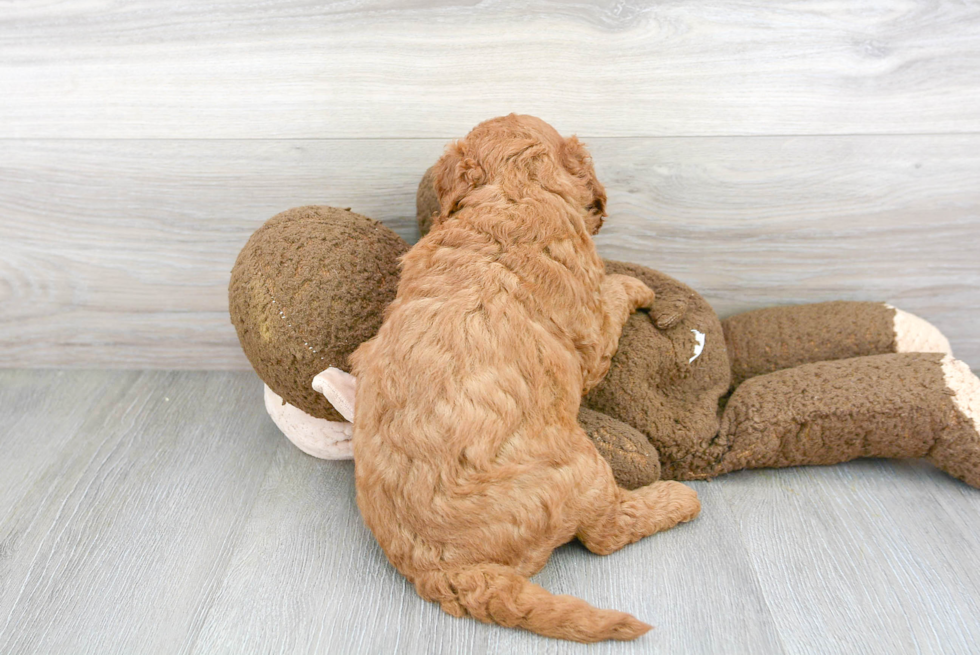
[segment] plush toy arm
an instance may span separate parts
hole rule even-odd
[[[677,479],[709,478],[735,469],[835,464],[861,457],[911,458],[924,456],[946,472],[976,487],[980,487],[980,381],[965,364],[943,354],[899,353],[814,363],[752,378],[737,388],[726,405],[718,435],[705,453],[714,464],[676,471]]]
[[[417,190],[416,201],[417,219],[420,235],[423,236],[431,229],[432,225],[433,216],[439,213],[440,209],[439,200],[434,187],[434,166],[430,166],[425,172]]]
[[[323,395],[348,422],[353,422],[355,401],[356,379],[351,375],[335,367],[331,367],[313,377],[312,387]]]
[[[754,376],[814,362],[844,359],[853,357],[900,352],[936,352],[951,354],[948,340],[934,327],[924,320],[883,303],[836,301],[832,302],[770,308],[747,312],[730,317],[722,323],[735,386]]]

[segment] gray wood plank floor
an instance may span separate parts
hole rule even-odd
[[[920,462],[867,460],[832,467],[743,472],[696,485],[705,509],[696,521],[601,558],[572,543],[560,549],[535,580],[553,591],[578,595],[597,605],[631,611],[657,628],[636,642],[580,646],[449,616],[422,600],[389,565],[361,521],[354,500],[352,463],[315,461],[292,447],[262,412],[259,381],[250,372],[4,371],[0,380],[0,653],[670,653],[968,653],[980,650],[980,493]]]

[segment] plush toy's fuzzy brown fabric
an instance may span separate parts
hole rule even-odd
[[[761,310],[730,318],[721,325],[704,299],[677,281],[644,267],[607,261],[607,270],[637,276],[664,298],[687,298],[687,314],[671,328],[660,330],[636,316],[627,323],[606,379],[584,399],[584,405],[641,431],[660,454],[662,478],[682,480],[708,479],[738,469],[840,463],[859,457],[926,458],[946,472],[974,486],[980,486],[980,435],[973,416],[968,416],[962,407],[978,404],[977,380],[964,365],[941,353],[895,353],[894,309],[880,303],[836,302]],[[685,358],[691,351],[687,328],[699,329],[707,335],[703,353],[688,366]],[[954,404],[954,386],[947,369],[952,361],[963,369],[961,391],[966,396]],[[628,461],[612,464],[618,479],[629,479]],[[738,362],[735,376],[728,368],[729,358]],[[836,348],[826,334],[837,335],[840,344]],[[728,397],[729,380],[740,383]]]
[[[686,480],[709,478],[741,468],[837,463],[858,457],[927,457],[947,473],[980,487],[980,429],[951,398],[954,394],[943,374],[950,362],[948,342],[928,324],[931,336],[910,342],[933,354],[902,353],[896,330],[896,310],[882,303],[840,301],[764,309],[740,314],[719,322],[712,308],[694,291],[666,275],[638,265],[606,262],[607,272],[637,276],[657,291],[653,324],[644,316],[632,316],[626,325],[606,379],[584,398],[580,421],[611,465],[620,484],[629,484],[638,475],[646,479],[655,472],[637,459],[610,458],[604,445],[619,429],[613,424],[600,435],[592,426],[598,419],[583,420],[586,411],[609,417],[644,434],[659,453],[663,478]],[[420,229],[428,230],[428,218],[438,207],[429,170],[420,183],[417,211]],[[703,353],[689,363],[694,343],[694,329],[706,335]],[[963,371],[964,386],[976,389],[977,379],[958,361]],[[960,405],[980,404],[976,390],[971,400],[960,399]]]
[[[980,487],[980,429],[949,403],[953,393],[934,364],[939,355],[874,358],[897,351],[896,310],[881,303],[835,302],[764,309],[733,316],[721,322],[704,299],[676,279],[638,265],[606,261],[607,272],[637,276],[658,293],[651,317],[636,314],[627,321],[607,377],[585,397],[579,421],[613,469],[618,485],[633,489],[658,478],[701,479],[744,467],[830,463],[881,452],[876,443],[911,458],[929,443],[928,457],[947,472]],[[249,242],[234,269],[229,297],[233,320],[247,355],[262,379],[286,401],[315,416],[338,421],[340,416],[308,385],[313,376],[331,364],[347,370],[346,355],[376,332],[384,306],[394,297],[398,258],[409,246],[375,220],[323,207],[293,209],[270,220]],[[429,170],[419,188],[417,211],[421,233],[426,234],[439,207]],[[948,343],[933,329],[936,338],[924,340],[924,350],[948,352]],[[272,295],[289,304],[285,327]],[[692,362],[697,336],[693,329],[704,335],[704,350]],[[968,368],[961,365],[968,386],[978,384]],[[315,357],[303,341],[319,350]]]
[[[673,473],[677,479],[702,479],[745,468],[782,467],[804,464],[833,464],[861,457],[903,458],[927,458],[944,471],[974,486],[980,486],[980,439],[972,422],[955,404],[943,372],[944,355],[937,353],[896,353],[811,363],[752,378],[739,386],[728,402],[717,438],[707,449],[715,465],[676,468]]]
[[[433,219],[439,212],[439,200],[435,190],[433,167],[430,167],[424,174],[423,179],[418,188],[416,198],[417,220],[421,236],[425,236],[431,228]]]
[[[893,326],[896,309],[877,302],[835,301],[793,306],[767,308],[738,314],[725,320],[723,326],[732,369],[733,387],[754,376],[818,361],[826,361],[896,352]]]
[[[674,469],[680,462],[687,466],[706,465],[711,461],[704,459],[709,444],[719,430],[719,400],[729,389],[730,371],[722,327],[714,311],[700,295],[673,278],[639,265],[606,261],[606,272],[631,275],[641,279],[656,292],[659,303],[678,308],[681,315],[667,329],[660,329],[645,316],[633,315],[624,327],[619,346],[605,379],[585,397],[583,404],[590,409],[606,414],[646,435],[652,445],[659,451],[663,477],[675,478]],[[704,335],[704,350],[695,358],[696,330]]]
[[[397,258],[409,249],[406,242],[380,222],[349,211],[323,206],[307,206],[292,209],[272,217],[251,236],[232,269],[229,291],[230,315],[246,355],[261,379],[284,400],[315,417],[337,421],[344,420],[323,396],[311,387],[313,376],[331,366],[349,370],[347,357],[362,343],[375,335],[381,324],[383,308],[394,299],[398,280]]]

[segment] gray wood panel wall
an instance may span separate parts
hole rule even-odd
[[[225,291],[233,259],[252,231],[277,212],[301,204],[334,204],[374,216],[414,241],[414,190],[420,175],[446,144],[484,118],[514,111],[538,114],[566,133],[578,133],[590,146],[609,193],[611,217],[598,241],[603,256],[651,265],[701,290],[722,315],[772,304],[840,299],[883,299],[929,319],[949,335],[957,356],[980,368],[980,34],[980,5],[937,1],[804,3],[790,0],[681,3],[604,1],[471,4],[444,0],[256,3],[204,2],[169,6],[144,0],[98,3],[7,3],[0,19],[0,366],[247,368],[227,318]]]

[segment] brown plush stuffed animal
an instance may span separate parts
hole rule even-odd
[[[623,330],[617,354],[604,381],[584,398],[583,407],[617,420],[643,433],[659,453],[662,477],[680,480],[708,479],[737,469],[839,463],[860,457],[927,458],[939,468],[973,486],[980,487],[980,382],[965,364],[952,358],[948,340],[927,321],[882,303],[842,301],[764,309],[737,315],[721,322],[703,298],[674,278],[638,265],[606,261],[607,272],[634,275],[656,291],[655,322],[633,315]],[[422,179],[417,197],[417,219],[423,233],[439,204],[434,197],[430,169]],[[645,471],[640,463],[616,462],[612,464],[620,484],[628,485]],[[604,439],[594,430],[587,430],[602,453]]]
[[[607,272],[637,276],[658,293],[651,317],[637,313],[628,320],[607,377],[584,398],[579,421],[612,468],[620,486],[636,489],[661,477],[682,480],[708,479],[737,469],[839,463],[859,457],[922,457],[974,487],[980,487],[980,382],[964,364],[951,357],[948,341],[928,322],[879,302],[835,302],[765,309],[719,320],[707,302],[690,288],[662,273],[634,264],[607,262]],[[285,434],[304,450],[320,457],[349,457],[349,429],[326,404],[306,397],[314,384],[352,416],[353,382],[338,371],[316,376],[329,367],[348,370],[347,356],[378,327],[383,309],[393,296],[398,256],[408,248],[399,237],[371,219],[331,208],[299,208],[272,218],[245,246],[233,271],[229,292],[232,318],[249,359],[267,385],[267,408]],[[417,217],[423,234],[438,203],[428,174],[419,186]],[[325,244],[296,253],[296,243]],[[292,258],[308,262],[303,267],[281,265]],[[316,306],[321,314],[303,313]]]

